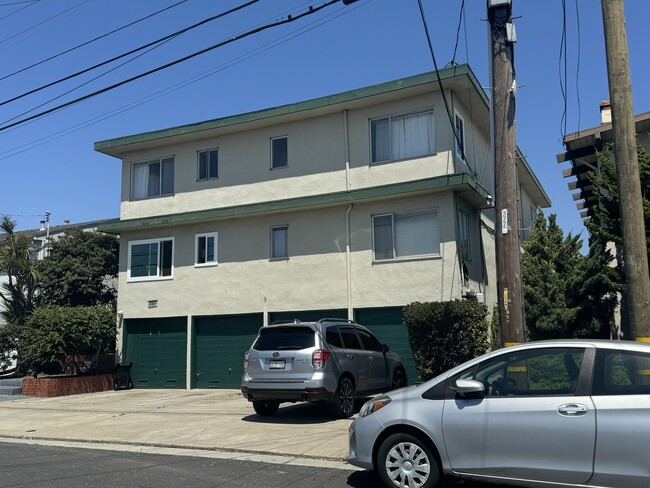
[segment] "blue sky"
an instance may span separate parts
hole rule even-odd
[[[22,229],[36,228],[45,211],[50,210],[52,224],[119,217],[120,161],[92,150],[97,141],[276,106],[406,77],[433,69],[416,0],[360,0],[347,7],[341,2],[291,24],[273,28],[43,118],[0,133],[0,214],[10,214]],[[567,133],[600,124],[599,103],[608,96],[601,9],[598,0],[513,0],[518,41],[515,47],[515,65],[519,87],[517,98],[517,139],[520,147],[550,197],[559,223],[565,232],[579,233],[585,230],[561,170],[569,164],[558,165],[554,156],[564,150],[561,142],[564,101],[560,87],[560,53],[564,3],[566,7],[567,39]],[[42,0],[32,3],[0,0],[0,78],[178,2],[174,0]],[[269,22],[323,3],[298,0],[261,0],[251,6],[177,38],[91,82],[103,69],[0,107],[0,125],[88,81],[84,86],[38,109],[42,110],[120,81]],[[161,14],[56,59],[0,81],[0,96],[3,101],[132,49],[245,2],[230,1],[187,0]],[[645,0],[626,1],[627,29],[635,113],[649,111],[647,32],[650,4]],[[468,62],[485,88],[490,86],[485,0],[467,0],[455,62]],[[452,60],[462,0],[423,0],[438,66],[443,67]]]

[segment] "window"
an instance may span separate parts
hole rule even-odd
[[[388,214],[373,216],[373,248],[375,261],[390,260],[403,258],[435,256],[440,254],[440,242],[437,210],[433,209],[407,213]]]
[[[369,333],[362,329],[356,329],[357,332],[363,344],[365,350],[371,351],[382,352],[382,347],[378,340],[373,336]]]
[[[280,327],[264,328],[260,330],[260,334],[252,348],[259,351],[297,350],[307,349],[315,346],[315,334],[313,330],[307,327],[288,326],[290,327]]]
[[[158,278],[171,278],[173,274],[173,238],[159,239],[129,242],[128,269],[128,281],[139,281]]]
[[[469,228],[469,216],[466,212],[461,210],[459,213],[459,229],[458,244],[459,242],[461,256],[464,261],[470,261],[470,251]]]
[[[456,136],[454,141],[455,151],[456,155],[459,160],[465,161],[466,157],[465,150],[465,142],[464,121],[458,112],[455,112],[455,130]]]
[[[326,331],[326,342],[331,346],[341,348],[343,347],[340,335],[337,327],[329,327]]]
[[[433,111],[429,110],[424,112],[379,118],[370,121],[371,141],[371,162],[379,162],[409,158],[432,154],[434,150]]]
[[[507,354],[482,362],[478,366],[453,377],[449,383],[449,387],[453,388],[456,380],[461,378],[478,380],[486,386],[485,395],[489,397],[518,396],[561,396],[574,395],[584,355],[584,348],[545,348]]]
[[[208,233],[204,234],[197,234],[195,237],[195,266],[216,265],[217,263],[217,233]]]
[[[355,332],[354,328],[350,327],[340,327],[339,329],[342,339],[344,348],[351,349],[362,350],[363,348]]]
[[[596,358],[596,365],[594,377],[593,395],[650,395],[650,383],[647,378],[650,374],[650,355],[639,352],[607,350],[598,350]]]
[[[284,136],[283,137],[271,138],[271,169],[283,168],[288,166],[288,137]]]
[[[170,157],[141,163],[133,164],[132,191],[132,199],[136,200],[171,194],[174,192],[174,157]]]
[[[212,149],[208,150],[200,151],[197,153],[198,161],[198,180],[204,180],[218,178],[218,149]]]
[[[288,259],[288,227],[286,226],[271,227],[271,259]]]

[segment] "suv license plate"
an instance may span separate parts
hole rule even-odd
[[[285,369],[285,360],[271,360],[269,364],[269,369]]]

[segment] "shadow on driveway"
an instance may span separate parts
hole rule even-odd
[[[323,403],[302,403],[298,404],[281,404],[279,409],[275,415],[265,417],[254,414],[243,417],[242,420],[248,422],[274,424],[317,424],[333,422],[337,420]]]

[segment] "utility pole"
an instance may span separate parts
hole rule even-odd
[[[492,109],[493,134],[492,139],[495,168],[495,203],[497,287],[500,340],[501,346],[509,346],[526,341],[523,311],[523,293],[521,270],[518,204],[518,178],[516,164],[515,101],[516,85],[513,61],[515,35],[512,20],[512,7],[511,0],[487,0],[491,53]]]
[[[614,151],[619,193],[619,203],[623,242],[623,254],[629,316],[632,336],[637,341],[650,342],[650,286],[643,209],[632,98],[623,0],[601,0],[602,7],[608,75],[614,142]]]

